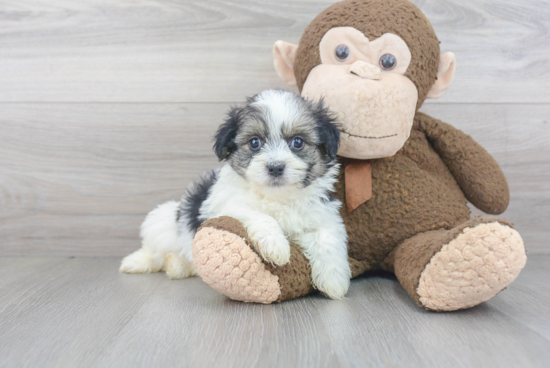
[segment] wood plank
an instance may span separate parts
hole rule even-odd
[[[228,108],[227,104],[3,104],[0,119],[0,248],[0,255],[123,255],[139,247],[138,228],[146,213],[159,203],[180,197],[189,183],[205,170],[219,165],[211,149],[211,138]],[[550,195],[550,127],[548,120],[550,105],[450,105],[428,105],[424,111],[452,124],[470,134],[491,152],[503,168],[509,180],[512,195],[511,208],[502,216],[516,223],[531,253],[549,253],[548,234]]]
[[[550,256],[540,256],[529,260],[526,268],[509,288],[488,302],[468,310],[449,313],[430,313],[416,306],[393,276],[373,275],[353,281],[347,299],[332,302],[319,294],[280,304],[262,305],[233,302],[210,288],[198,278],[171,281],[164,274],[138,275],[118,274],[119,258],[36,259],[0,258],[0,276],[6,265],[16,265],[10,272],[20,277],[7,281],[0,277],[0,290],[10,290],[9,297],[0,298],[0,366],[19,366],[79,367],[84,366],[118,367],[123,366],[246,367],[312,366],[319,367],[385,367],[396,366],[419,367],[542,367],[550,358],[550,290],[544,283],[550,276]],[[57,267],[36,268],[37,263],[47,264],[56,261]]]
[[[0,316],[0,337],[1,343],[0,365],[7,366],[58,366],[62,367],[89,366],[88,361],[95,358],[101,351],[102,347],[125,325],[135,312],[159,285],[160,277],[117,279],[117,258],[106,262],[91,258],[83,259],[68,259],[60,266],[36,272],[32,278],[20,278],[17,282],[6,285],[2,289],[11,289],[15,296],[7,300],[1,299]],[[29,349],[26,353],[21,350],[25,345]],[[80,364],[73,363],[77,358]],[[18,262],[14,258],[10,262]]]
[[[66,262],[66,258],[58,257],[60,258],[41,258],[32,257],[28,258],[0,258],[0,276],[1,280],[0,285],[0,303],[5,303],[7,299],[11,297],[11,293],[21,291],[9,286],[14,283],[19,283],[23,278],[28,280],[30,278],[47,270],[59,267],[62,263]]]
[[[205,104],[200,106],[127,104],[123,105],[64,104],[60,105],[35,104],[4,105],[0,126],[0,186],[2,254],[53,253],[68,255],[77,254],[99,255],[104,254],[121,254],[139,246],[138,227],[147,212],[162,201],[180,198],[188,184],[204,171],[219,164],[211,150],[211,137],[225,114],[226,106]]]
[[[538,260],[539,256],[528,258],[528,266],[522,272],[519,281],[510,286],[509,290],[515,294],[515,297],[503,298],[501,303],[494,304],[494,307],[514,320],[519,321],[524,325],[535,331],[548,340],[550,340],[550,330],[545,326],[550,326],[550,287],[544,275],[548,275],[549,271],[549,264],[543,261]],[[532,305],[537,305],[537,311],[533,310]],[[548,259],[547,256],[542,259]]]
[[[512,319],[498,308],[508,311],[503,305],[503,299],[508,300],[517,297],[513,292],[506,291],[492,300],[469,310],[449,313],[432,313],[419,309],[409,296],[393,277],[362,279],[354,283],[345,305],[327,302],[317,303],[333,347],[337,347],[337,354],[346,358],[348,366],[360,366],[359,362],[369,357],[368,363],[372,366],[386,367],[391,366],[404,367],[482,367],[508,367],[521,366],[529,367],[538,366],[547,359],[545,350],[549,346],[549,340],[542,337],[539,333],[524,325],[522,318]],[[537,295],[535,305],[540,306],[548,301],[544,298]],[[542,315],[542,311],[535,311],[532,305],[527,311],[536,315]],[[525,334],[526,340],[519,341],[515,338]],[[547,330],[549,325],[541,324],[540,330]],[[523,286],[520,278],[516,283]]]
[[[0,101],[11,102],[61,101],[66,102],[102,101],[109,102],[231,102],[268,88],[285,87],[273,71],[271,49],[277,39],[297,43],[305,27],[321,11],[335,1],[329,0],[238,0],[168,1],[164,0],[118,1],[95,0],[42,2],[31,0],[23,0],[15,2],[0,2],[0,86]],[[414,0],[431,20],[442,43],[442,51],[454,51],[459,62],[455,83],[440,102],[501,102],[550,103],[550,44],[546,39],[550,28],[550,4],[548,0],[501,1],[497,4],[489,0]]]

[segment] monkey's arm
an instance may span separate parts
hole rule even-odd
[[[504,212],[509,204],[509,189],[505,176],[497,163],[491,155],[472,138],[461,131],[443,122],[421,113],[417,113],[420,130],[424,131],[429,141],[448,167],[468,200],[479,209],[487,213],[496,215]]]

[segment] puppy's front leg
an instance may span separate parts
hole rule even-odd
[[[251,210],[239,208],[232,208],[234,209],[224,211],[223,215],[231,216],[242,222],[247,231],[249,237],[253,243],[256,249],[265,260],[280,266],[287,264],[290,258],[290,245],[278,222],[273,218],[263,213]]]
[[[313,282],[316,288],[332,299],[342,299],[349,289],[351,276],[351,269],[348,261],[347,242],[347,235],[344,226],[336,225],[321,227],[315,231],[304,233],[297,241],[303,250],[305,255],[310,262]]]

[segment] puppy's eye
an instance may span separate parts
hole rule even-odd
[[[350,56],[350,51],[349,47],[343,44],[340,45],[335,48],[335,54],[338,60],[342,62],[344,62],[348,60]]]
[[[381,67],[381,68],[388,71],[394,69],[397,63],[397,61],[394,55],[388,54],[384,54],[380,59],[379,63]]]
[[[260,138],[256,136],[255,136],[251,138],[250,139],[248,143],[251,150],[255,151],[261,148],[262,144],[262,142]]]
[[[305,143],[305,142],[301,137],[297,136],[298,137],[294,137],[291,142],[291,148],[295,150],[300,150],[304,147]]]

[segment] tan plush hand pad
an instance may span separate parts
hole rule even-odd
[[[216,290],[234,300],[269,304],[277,300],[281,293],[279,285],[278,278],[267,270],[259,256],[248,246],[243,238],[231,232],[210,227],[202,227],[196,234],[193,244],[194,263],[198,273],[205,282]]]
[[[518,275],[526,262],[525,250],[523,242],[518,232],[510,227],[497,222],[479,224],[472,228],[467,228],[457,237],[442,248],[430,261],[422,273],[417,291],[420,303],[428,309],[440,311],[449,311],[468,308],[490,299],[510,284]]]

